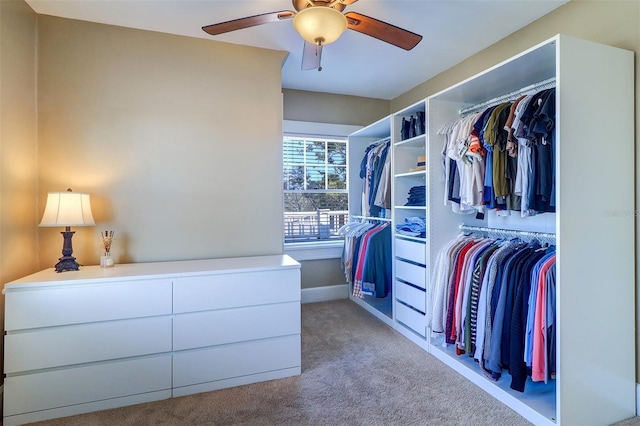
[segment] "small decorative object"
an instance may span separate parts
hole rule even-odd
[[[100,266],[104,268],[110,267],[114,267],[114,261],[110,254],[111,245],[113,241],[114,231],[106,231],[101,233],[102,242],[104,249],[104,256],[100,256]]]
[[[110,255],[100,256],[100,266],[103,268],[113,267],[114,266],[114,262],[113,258]]]
[[[410,171],[411,172],[421,171],[426,170],[426,156],[418,156],[417,163],[415,168],[411,168]]]

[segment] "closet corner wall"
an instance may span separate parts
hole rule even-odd
[[[563,35],[558,35],[506,61],[350,135],[348,144],[350,172],[350,214],[359,216],[362,187],[358,173],[366,146],[377,139],[390,136],[392,151],[392,184],[393,264],[392,313],[381,314],[376,307],[351,297],[355,301],[418,345],[535,424],[597,425],[613,423],[636,415],[635,350],[635,291],[634,56],[632,52]],[[464,360],[431,336],[424,313],[430,309],[430,274],[440,249],[459,234],[461,225],[550,233],[555,233],[557,261],[556,316],[557,377],[552,386],[520,393],[487,379],[473,361]],[[544,81],[555,81],[556,91],[555,151],[556,211],[527,218],[513,217],[505,218],[489,212],[482,221],[471,215],[457,215],[445,204],[444,186],[441,179],[443,136],[437,133],[443,125],[459,117],[462,111],[519,91],[529,90]],[[397,228],[405,219],[425,216],[426,232],[424,236],[398,235]],[[424,111],[425,123],[423,134],[407,137],[401,120]],[[426,187],[424,206],[405,206],[410,189],[422,185]],[[417,170],[420,155],[425,157],[425,170]]]

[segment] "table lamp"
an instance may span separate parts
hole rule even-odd
[[[49,192],[45,209],[40,225],[43,227],[55,227],[62,226],[67,227],[61,233],[64,239],[62,252],[62,256],[59,261],[55,266],[56,272],[71,271],[79,270],[79,265],[72,255],[73,251],[72,246],[72,237],[75,232],[70,229],[71,226],[91,226],[95,225],[91,210],[89,194],[83,193],[75,193],[69,188],[66,192]]]

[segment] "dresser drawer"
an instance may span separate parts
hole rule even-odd
[[[33,331],[5,335],[5,374],[56,367],[144,355],[171,351],[172,337],[172,324],[170,316],[117,321],[40,329]]]
[[[150,280],[113,282],[106,284],[82,284],[66,286],[55,286],[7,292],[5,296],[5,331],[15,330],[131,318],[171,314],[172,283],[170,279],[164,280]]]
[[[300,334],[300,302],[291,302],[289,303],[220,310],[177,315],[174,320],[174,350],[180,350],[267,338],[287,335]]]
[[[173,366],[173,388],[198,384],[296,367],[301,367],[301,349],[300,336],[296,335],[227,345],[211,348],[179,352],[174,355]]]
[[[179,278],[174,282],[173,305],[174,313],[180,313],[229,308],[264,304],[300,301],[300,269],[295,269],[220,274],[193,277]]]
[[[395,276],[396,278],[410,283],[425,290],[426,286],[426,271],[425,267],[402,261],[403,260],[395,259]]]
[[[396,301],[395,304],[395,311],[396,321],[400,322],[422,336],[426,336],[426,321],[424,315]]]
[[[395,297],[399,300],[412,307],[422,312],[426,312],[426,295],[425,291],[409,285],[402,282],[396,281],[395,286]]]
[[[7,377],[4,382],[4,417],[33,411],[50,409],[156,391],[171,389],[171,354],[88,366]]]
[[[402,239],[396,237],[395,242],[395,256],[414,262],[422,264],[426,264],[426,244],[421,242]]]

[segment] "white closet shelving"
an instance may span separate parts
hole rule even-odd
[[[428,99],[430,168],[437,168],[437,154],[442,148],[442,137],[436,134],[440,126],[458,117],[460,110],[550,79],[556,80],[556,212],[523,219],[517,217],[501,218],[489,213],[483,226],[531,231],[555,232],[557,237],[557,379],[551,386],[528,382],[524,393],[514,392],[505,384],[491,382],[484,377],[475,363],[444,348],[437,339],[431,341],[430,352],[536,424],[609,424],[635,415],[635,377],[634,174],[633,53],[623,50],[565,36],[557,36],[521,54]],[[436,178],[430,181],[431,197],[428,265],[432,265],[441,246],[459,232],[459,224],[478,225],[467,217],[444,213]]]
[[[634,416],[636,412],[635,346],[634,137],[634,57],[632,52],[562,35],[558,35],[508,60],[365,128],[349,139],[350,161],[360,162],[361,142],[382,128],[392,137],[393,157],[393,225],[399,224],[407,217],[424,214],[427,219],[427,238],[394,236],[394,301],[392,315],[378,316],[404,335],[535,424],[594,425],[610,424]],[[489,381],[473,361],[442,345],[441,339],[431,337],[422,308],[429,310],[429,278],[439,250],[459,234],[461,225],[552,233],[556,234],[557,260],[556,316],[557,378],[551,384],[527,383],[523,394],[509,389],[509,380]],[[531,90],[537,83],[551,81],[556,84],[555,160],[556,180],[556,213],[546,213],[527,218],[498,216],[490,211],[481,221],[473,215],[456,215],[445,202],[441,154],[444,140],[437,130],[474,106],[485,108],[490,101],[503,101],[504,95],[513,96],[524,89]],[[405,140],[400,137],[401,118],[419,110],[426,112],[426,134]],[[404,207],[408,189],[424,183],[427,189],[425,206]],[[355,166],[351,163],[350,195],[359,199],[359,191]],[[422,151],[426,157],[426,171],[411,171]]]
[[[379,215],[374,217],[368,212],[363,199],[364,181],[360,176],[361,163],[368,147],[373,144],[385,140],[390,142],[391,134],[391,115],[380,120],[351,134],[348,138],[348,165],[350,172],[348,179],[349,197],[349,213],[352,220],[370,220],[384,222],[391,222],[391,209],[384,209],[383,218]],[[391,325],[393,320],[393,287],[388,297],[380,298],[366,296],[362,298],[352,297],[352,288],[350,288],[350,299],[357,303],[384,322]],[[391,148],[388,155],[392,155]]]
[[[426,103],[422,101],[393,114],[392,127],[393,165],[393,189],[392,194],[394,234],[394,257],[393,261],[394,279],[394,318],[403,334],[422,345],[427,332],[425,318],[427,304],[426,289],[427,282],[426,253],[426,235],[411,236],[397,231],[397,227],[422,219],[426,222],[427,216],[426,194],[424,202],[413,201],[409,203],[412,189],[427,186],[426,153],[426,139],[425,124]],[[413,128],[408,132],[404,123],[416,123],[409,125]]]

